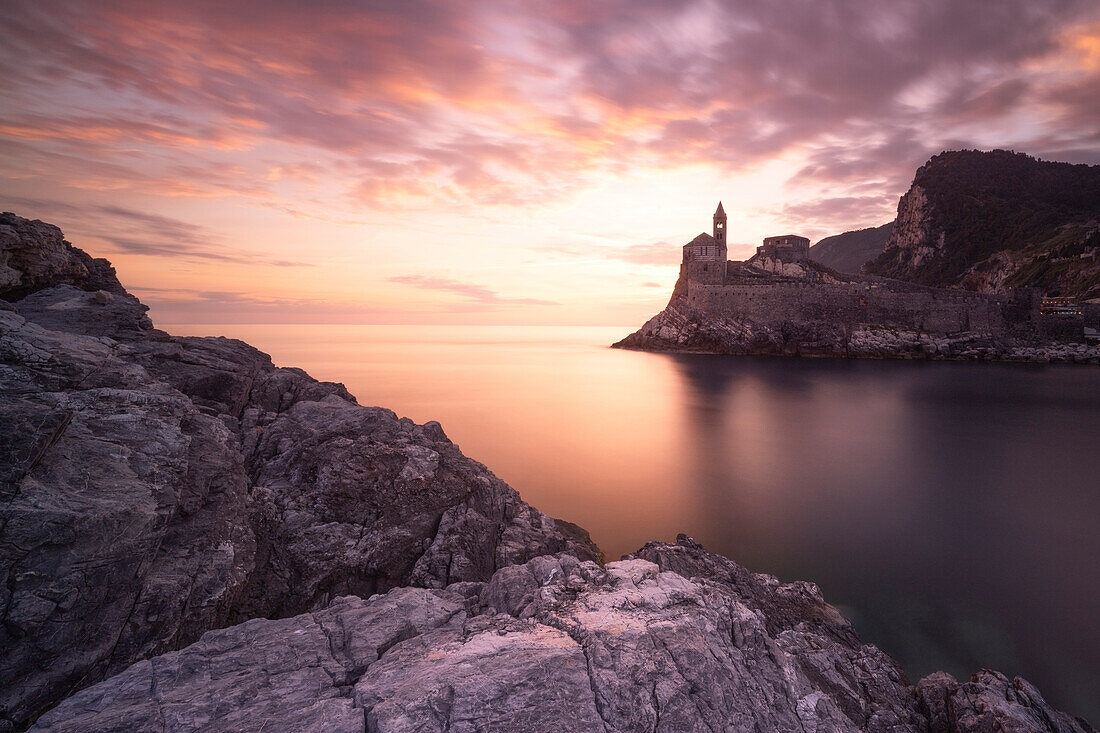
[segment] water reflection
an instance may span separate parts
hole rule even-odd
[[[363,404],[382,404],[419,422],[436,418],[467,455],[484,462],[542,510],[585,526],[611,559],[654,539],[672,540],[679,531],[753,569],[788,579],[812,579],[852,618],[861,634],[901,660],[913,676],[942,668],[962,677],[984,665],[1029,678],[1058,706],[1100,721],[1100,590],[1096,568],[1100,560],[1100,450],[1100,369],[663,355],[606,349],[627,332],[601,328],[219,326],[170,329],[180,333],[222,333],[243,338],[271,353],[277,363],[301,366],[317,377],[344,382]]]
[[[787,578],[813,578],[823,586],[827,598],[845,607],[865,638],[887,648],[916,676],[941,668],[961,676],[985,665],[1047,681],[1047,688],[1068,694],[1068,707],[1095,715],[1100,678],[1100,640],[1095,619],[1100,617],[1100,593],[1094,581],[1100,545],[1095,523],[1100,514],[1096,477],[1100,471],[1097,373],[993,365],[909,364],[672,356],[685,385],[683,408],[691,449],[686,460],[694,480],[697,540],[748,565]]]

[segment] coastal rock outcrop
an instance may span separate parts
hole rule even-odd
[[[1100,347],[1085,343],[1082,317],[1042,316],[1038,291],[1023,288],[1008,295],[993,295],[930,287],[879,277],[841,274],[810,259],[786,261],[759,254],[744,262],[729,262],[723,283],[693,281],[690,269],[683,267],[667,307],[614,347],[654,351],[886,359],[993,360],[1100,364]]]
[[[435,422],[420,426],[383,408],[361,407],[341,385],[318,382],[300,370],[275,367],[265,354],[239,341],[221,338],[176,338],[153,328],[140,301],[100,277],[113,271],[65,243],[56,227],[3,215],[14,236],[1,240],[4,261],[12,272],[0,303],[0,627],[0,727],[20,727],[73,691],[116,673],[136,661],[192,643],[205,631],[253,618],[288,616],[320,608],[336,595],[372,593],[407,584],[439,587],[458,581],[486,581],[499,567],[563,550],[591,560],[600,556],[582,529],[544,516],[480,464],[463,456]]]
[[[614,347],[640,350],[714,354],[933,360],[989,360],[1054,363],[1100,364],[1100,348],[1083,343],[1015,341],[981,333],[968,332],[945,334],[893,326],[833,323],[823,320],[806,321],[777,318],[772,320],[699,311],[674,297],[669,305],[635,332],[616,343]]]
[[[125,292],[108,260],[100,258],[94,259],[65,240],[60,229],[54,225],[37,220],[30,220],[3,211],[0,215],[0,300],[16,300],[28,294],[54,285],[71,284],[86,290],[121,294]]]
[[[233,731],[266,729],[392,732],[405,731],[682,731],[697,730],[833,732],[1013,731],[1083,733],[1093,730],[1086,723],[1050,709],[1030,684],[984,670],[964,685],[938,673],[911,687],[896,663],[875,647],[861,644],[851,627],[810,582],[783,584],[770,576],[754,574],[682,537],[674,544],[650,543],[628,558],[602,567],[563,553],[498,570],[488,583],[457,583],[445,589],[398,589],[368,598],[339,598],[322,611],[281,620],[255,621],[209,633],[187,648],[148,660],[73,696],[41,718],[33,730],[57,733],[88,730]]]
[[[720,262],[713,269],[687,244],[679,279],[666,309],[615,346],[646,350],[840,357],[1100,363],[1100,350],[1095,340],[1100,320],[1100,167],[1047,162],[1007,151],[949,151],[935,156],[918,170],[910,190],[900,198],[895,222],[882,227],[837,235],[809,249],[809,258],[764,247],[745,262]],[[881,251],[856,274],[841,272],[877,248]]]
[[[1006,293],[1017,287],[1036,287],[1051,295],[1071,296],[1084,300],[1100,296],[1100,167],[1038,160],[1025,154],[1002,150],[987,151],[963,150],[937,154],[917,170],[910,190],[900,199],[895,225],[880,254],[865,265],[862,272],[937,287],[957,287],[989,293]]]
[[[153,328],[140,301],[110,283],[110,265],[92,265],[48,226],[4,215],[12,231],[43,235],[46,245],[9,246],[0,261],[12,266],[0,298],[0,730],[83,731],[530,731],[726,730],[931,732],[1017,730],[1088,733],[1089,725],[1050,708],[1031,685],[984,670],[965,684],[936,674],[913,686],[886,653],[865,644],[813,585],[754,574],[682,537],[674,544],[652,543],[607,566],[583,529],[542,514],[480,464],[462,455],[437,423],[416,424],[383,408],[360,406],[342,385],[315,381],[301,370],[275,367],[267,355],[240,341],[222,338],[177,338]],[[48,264],[25,254],[36,246]]]

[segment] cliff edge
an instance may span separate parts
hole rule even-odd
[[[484,466],[464,456],[436,423],[417,425],[383,408],[359,406],[342,385],[316,381],[300,370],[275,367],[268,356],[240,341],[222,338],[177,338],[153,328],[141,303],[122,288],[106,260],[93,260],[66,242],[56,227],[4,213],[0,228],[0,515],[0,727],[20,727],[66,696],[143,659],[193,643],[206,631],[255,618],[279,618],[322,608],[334,597],[351,593],[366,596],[400,586],[441,587],[460,581],[487,581],[497,569],[541,555],[566,551],[589,561],[600,555],[583,530],[538,513]]]
[[[1100,167],[1043,161],[1024,154],[1001,150],[988,151],[962,150],[939,153],[918,169],[908,192],[900,199],[896,223],[881,253],[865,265],[862,272],[938,287],[957,287],[980,292],[1003,293],[1018,287],[1037,287],[1049,295],[1073,297],[1082,300],[1100,298]]]
[[[142,304],[119,285],[109,265],[72,248],[55,228],[6,214],[0,220],[0,386],[0,730],[83,731],[644,731],[727,730],[916,732],[1043,731],[1089,733],[1088,723],[1052,709],[1028,682],[983,670],[964,684],[940,673],[912,685],[885,652],[861,643],[849,623],[807,582],[784,584],[708,552],[684,536],[674,544],[650,543],[622,561],[605,565],[584,530],[540,513],[480,464],[463,456],[437,423],[416,424],[382,408],[362,407],[340,384],[317,382],[300,370],[275,367],[267,356],[238,340],[174,337],[152,327]]]

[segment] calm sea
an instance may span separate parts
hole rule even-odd
[[[277,364],[303,367],[317,378],[342,382],[365,405],[382,405],[419,422],[436,419],[467,455],[485,463],[542,511],[583,525],[612,560],[651,539],[672,540],[679,531],[754,570],[818,582],[828,600],[846,613],[864,637],[899,659],[914,678],[940,668],[964,678],[982,666],[1031,679],[1056,706],[1100,722],[1100,368],[990,364],[884,362],[645,354],[606,348],[631,329],[584,327],[239,326],[175,326],[166,329],[181,335],[221,334],[241,338],[271,354]]]

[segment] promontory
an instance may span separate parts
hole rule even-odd
[[[794,234],[767,237],[750,259],[727,261],[728,220],[721,202],[712,217],[712,229],[684,245],[679,278],[666,309],[614,346],[641,350],[838,357],[1100,363],[1100,166],[1051,163],[1007,151],[960,151],[938,154],[917,172],[911,189],[901,198],[893,225],[830,239],[827,260],[836,264],[865,260],[861,272],[842,272],[819,262],[808,239]],[[875,251],[875,236],[886,237]]]
[[[622,560],[606,563],[583,529],[540,513],[482,465],[464,456],[437,423],[416,424],[383,408],[362,406],[342,387],[281,366],[244,342],[221,338],[179,338],[154,328],[140,302],[122,287],[109,263],[70,246],[55,226],[3,213],[0,226],[0,731],[758,731],[920,733],[999,731],[1093,732],[1088,722],[1051,708],[1029,682],[985,669],[960,682],[940,672],[913,683],[886,652],[861,642],[856,630],[808,581],[781,582],[708,552],[689,538],[647,544]]]

